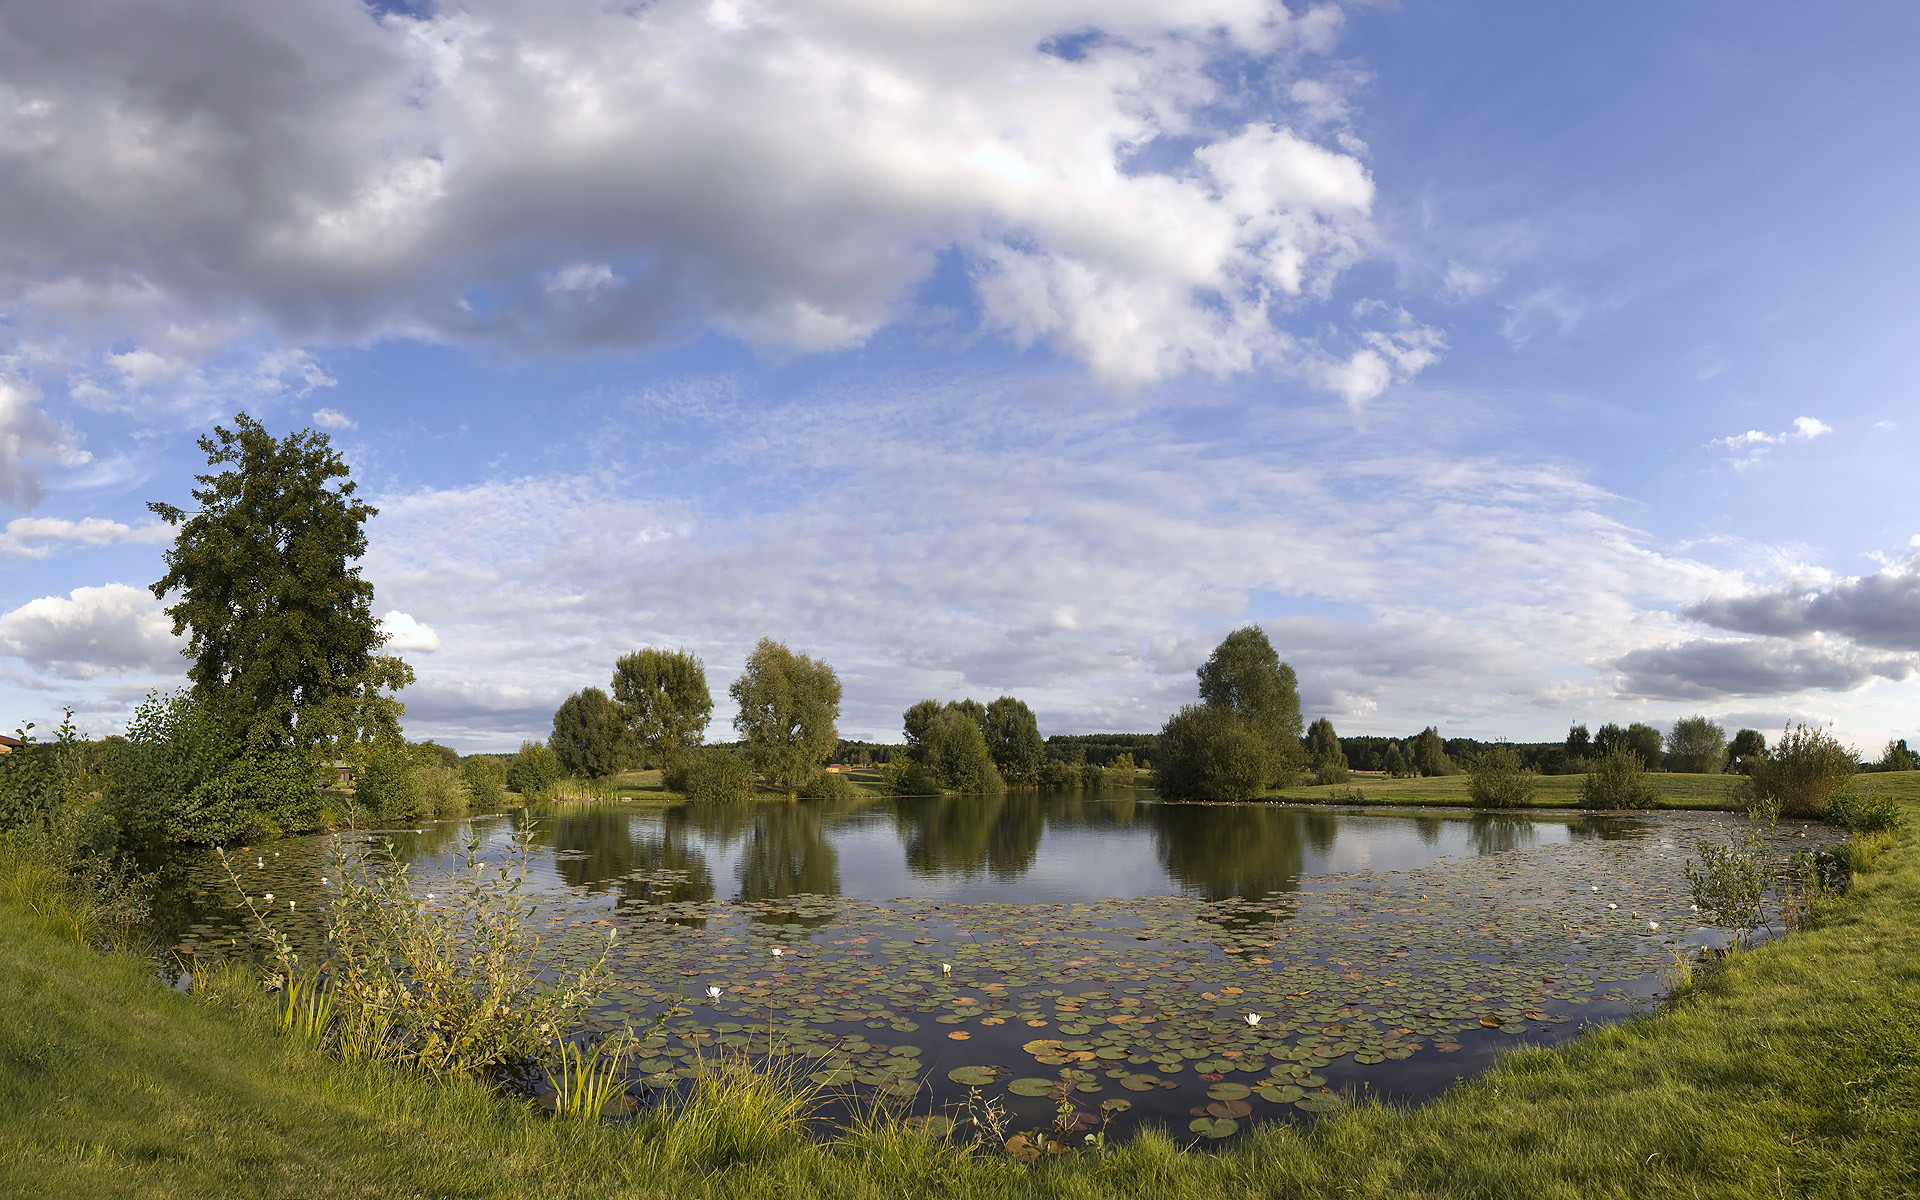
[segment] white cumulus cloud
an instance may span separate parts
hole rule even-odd
[[[80,520],[23,517],[9,521],[0,532],[0,558],[47,558],[63,545],[93,547],[127,543],[154,544],[171,540],[173,529],[162,522],[150,522],[136,526],[101,518],[84,518]]]
[[[390,610],[380,618],[380,624],[387,637],[386,648],[390,650],[408,650],[429,653],[440,650],[441,640],[432,627],[418,621],[409,614],[396,610]]]
[[[1831,426],[1816,418],[1801,416],[1794,419],[1792,430],[1776,433],[1754,430],[1716,439],[1708,443],[1708,448],[1720,448],[1730,452],[1729,461],[1738,469],[1745,469],[1763,462],[1774,448],[1795,441],[1808,441],[1833,431]]]
[[[0,176],[0,296],[30,325],[120,344],[76,383],[105,407],[163,386],[203,391],[197,359],[266,328],[306,344],[386,335],[572,348],[635,348],[715,326],[757,343],[807,350],[856,344],[904,313],[944,255],[964,263],[986,328],[1057,347],[1118,384],[1280,363],[1354,400],[1420,363],[1371,346],[1331,374],[1307,367],[1328,357],[1289,331],[1296,310],[1372,249],[1374,183],[1344,122],[1349,73],[1325,61],[1341,22],[1333,5],[1293,12],[1274,0],[881,4],[868,0],[665,0],[635,7],[584,0],[472,0],[415,14],[342,0],[165,5],[103,0],[0,26],[0,100],[9,170]],[[1226,81],[1250,59],[1286,83],[1255,96]]]
[[[35,671],[62,679],[89,679],[105,674],[140,672],[162,675],[184,674],[185,660],[179,652],[185,641],[172,635],[171,622],[149,590],[112,582],[104,586],[75,588],[65,597],[47,595],[0,615],[0,655],[19,658]]]
[[[313,423],[321,428],[340,431],[351,431],[358,428],[358,423],[341,411],[330,407],[325,407],[315,411],[312,415]]]

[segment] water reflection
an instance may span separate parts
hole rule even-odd
[[[866,797],[837,802],[680,805],[664,809],[615,803],[561,805],[508,817],[498,831],[530,819],[558,885],[636,905],[721,899],[760,901],[807,893],[882,899],[911,894],[963,902],[1056,903],[1087,898],[1185,893],[1215,900],[1301,890],[1304,880],[1351,871],[1414,869],[1448,856],[1476,857],[1528,850],[1552,843],[1642,836],[1659,817],[1596,818],[1560,813],[1526,815],[1459,811],[1375,813],[1287,806],[1162,804],[1144,794],[1015,794],[904,799]],[[443,861],[458,846],[458,826],[450,823],[395,836],[402,858]]]

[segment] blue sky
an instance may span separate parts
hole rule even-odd
[[[326,428],[380,508],[364,569],[420,682],[408,693],[410,733],[478,751],[541,735],[557,702],[639,644],[690,646],[706,659],[718,694],[761,635],[828,659],[843,675],[847,735],[890,738],[914,699],[1020,694],[1051,732],[1153,729],[1194,694],[1193,669],[1226,630],[1257,620],[1300,674],[1306,707],[1346,732],[1558,738],[1571,720],[1825,721],[1864,750],[1920,733],[1920,512],[1909,442],[1920,430],[1916,300],[1920,14],[1909,5],[1335,5],[665,1],[639,10],[505,0],[375,11],[339,0],[204,3],[66,6],[0,20],[0,717],[44,722],[69,702],[90,731],[116,730],[144,691],[178,681],[183,663],[151,596],[165,539],[144,502],[184,500],[204,432],[244,407],[278,430]]]

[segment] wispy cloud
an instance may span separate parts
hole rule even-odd
[[[1718,448],[1730,452],[1728,460],[1738,469],[1747,469],[1764,461],[1774,448],[1793,442],[1805,442],[1834,431],[1831,426],[1816,418],[1802,416],[1794,419],[1792,430],[1776,433],[1754,430],[1713,440],[1707,444],[1708,448]]]

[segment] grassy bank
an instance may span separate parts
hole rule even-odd
[[[10,869],[0,881],[0,1194],[27,1196],[879,1197],[1104,1197],[1365,1196],[1590,1197],[1908,1196],[1920,1191],[1920,1020],[1920,857],[1908,836],[1811,930],[1733,959],[1678,1005],[1552,1051],[1522,1051],[1433,1104],[1411,1110],[1364,1106],[1305,1129],[1266,1124],[1228,1153],[1186,1152],[1170,1138],[1144,1137],[1106,1156],[1027,1167],[998,1157],[970,1157],[893,1125],[821,1143],[761,1116],[751,1096],[714,1097],[666,1124],[579,1127],[551,1121],[469,1084],[441,1084],[337,1062],[273,1033],[259,998],[219,988],[193,998],[160,987],[140,958],[83,949],[72,910],[49,901],[51,881]]]

